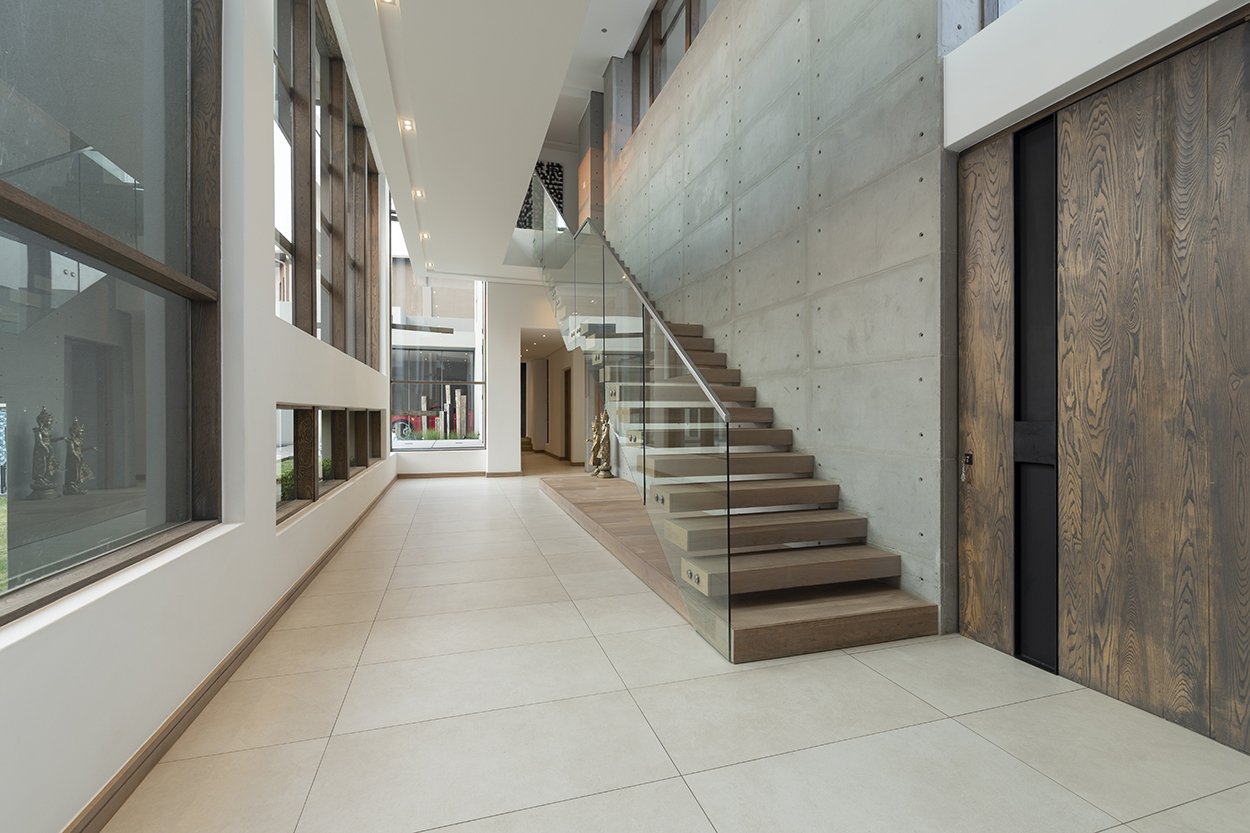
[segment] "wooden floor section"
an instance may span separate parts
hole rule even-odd
[[[592,535],[619,560],[689,622],[690,618],[651,520],[640,499],[637,487],[632,481],[616,478],[603,480],[586,474],[541,478],[540,489]]]

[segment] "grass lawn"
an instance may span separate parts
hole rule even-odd
[[[0,592],[5,592],[8,588],[7,539],[7,496],[0,498]]]

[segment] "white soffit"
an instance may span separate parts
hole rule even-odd
[[[1051,106],[1241,7],[1246,0],[1024,0],[944,58],[944,145],[953,150],[963,150]]]
[[[349,62],[353,65],[376,138],[380,165],[392,187],[400,224],[418,270],[428,261],[439,275],[537,281],[535,269],[503,265],[526,190],[558,101],[590,0],[572,0],[447,2],[443,0],[399,0],[394,5],[376,0],[336,0]],[[402,119],[412,119],[415,129],[407,132],[400,127]]]

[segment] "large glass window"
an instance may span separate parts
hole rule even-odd
[[[292,296],[294,220],[293,139],[294,124],[293,79],[294,68],[292,0],[277,0],[275,4],[274,87],[274,173],[275,229],[275,291],[276,313],[282,320],[293,322]]]
[[[485,282],[431,276],[415,269],[407,254],[397,222],[392,221],[392,248],[392,449],[399,450],[482,448],[485,444],[483,425],[485,410]]]
[[[5,0],[0,17],[0,179],[183,273],[187,264],[188,101],[188,3],[163,0],[115,0],[105,3],[51,3],[46,0]]]
[[[315,153],[317,176],[316,199],[317,234],[316,285],[316,335],[325,342],[333,343],[334,283],[332,223],[333,189],[332,145],[334,100],[329,46],[322,29],[318,25],[313,57],[314,87],[317,98],[315,124]]]
[[[188,354],[188,301],[5,220],[0,220],[0,396],[4,409],[5,498],[0,504],[0,589],[8,591],[89,560],[190,518]]]
[[[278,510],[298,499],[295,467],[295,418],[293,409],[280,408],[276,410],[277,418],[276,455],[276,506]]]

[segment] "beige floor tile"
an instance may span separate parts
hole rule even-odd
[[[688,773],[943,718],[942,714],[850,657],[835,657],[631,690],[680,772]],[[699,720],[691,720],[690,708],[697,704]]]
[[[325,566],[322,572],[336,572],[345,570],[390,569],[394,567],[399,557],[399,551],[391,550],[372,551],[366,550],[345,552],[340,550]]]
[[[232,680],[243,680],[352,667],[357,664],[370,629],[371,623],[361,623],[272,631],[267,635],[233,675]]]
[[[580,600],[575,603],[592,631],[597,635],[617,633],[685,624],[685,619],[655,593],[649,590],[645,593]]]
[[[362,537],[354,535],[346,540],[340,549],[340,552],[398,550],[402,548],[407,535],[403,534],[393,534],[388,536],[370,537]]]
[[[469,544],[431,548],[421,547],[409,547],[401,551],[397,565],[404,566],[419,564],[444,563],[460,561],[493,560],[503,558],[529,558],[543,556],[536,543],[530,541],[499,543]]]
[[[1081,685],[1027,664],[997,650],[962,637],[937,642],[917,644],[855,655],[857,659],[948,715],[957,715],[1078,689]]]
[[[322,596],[300,597],[295,601],[274,627],[276,631],[331,625],[373,622],[379,608],[385,591],[379,590],[370,592],[335,594]]]
[[[554,554],[546,556],[548,564],[557,575],[565,575],[577,573],[593,572],[622,569],[624,565],[614,556],[605,550],[595,552],[577,553],[558,555]]]
[[[502,608],[377,621],[374,625],[361,658],[361,664],[384,662],[586,637],[592,634],[572,602],[558,603]]]
[[[934,635],[859,646],[843,649],[848,654],[856,654],[881,650],[952,639],[961,638],[959,634],[940,634]]]
[[[958,721],[1123,822],[1135,819],[1250,781],[1250,757],[1121,702],[1089,690],[1080,690],[964,716]]]
[[[673,777],[675,770],[627,692],[620,692],[332,737],[296,833],[340,833],[357,830],[372,833],[409,833]]]
[[[1243,833],[1250,828],[1250,785],[1245,785],[1222,792],[1132,822],[1125,827],[1137,833]]]
[[[442,585],[516,578],[524,578],[554,575],[543,556],[524,557],[414,565],[406,565],[395,569],[389,587],[395,588]]]
[[[165,762],[326,737],[330,735],[355,669],[342,669],[252,680],[231,681],[224,686],[163,758]]]
[[[407,549],[421,548],[426,549],[460,546],[471,544],[504,544],[516,542],[528,542],[532,540],[528,529],[517,528],[489,530],[465,529],[459,532],[449,532],[430,534],[414,529],[410,532]]]
[[[409,523],[406,519],[393,523],[393,519],[375,511],[369,518],[360,524],[352,534],[352,538],[367,538],[390,537],[407,534],[409,530]]]
[[[599,543],[594,538],[575,522],[571,521],[549,521],[527,525],[527,530],[534,541],[553,540],[583,540],[587,545]]]
[[[393,569],[387,568],[374,568],[372,569],[356,569],[332,571],[323,571],[315,577],[302,594],[303,598],[333,594],[366,592],[386,589]]]
[[[589,535],[582,536],[545,539],[535,541],[544,556],[574,554],[611,554]]]
[[[442,833],[715,833],[699,805],[682,779],[670,779],[653,783],[570,800],[444,828]]]
[[[490,518],[479,518],[472,514],[467,516],[461,515],[459,520],[450,520],[454,513],[440,515],[440,520],[422,521],[414,523],[410,529],[410,538],[415,538],[427,535],[444,534],[458,534],[469,531],[512,529],[516,530],[525,528],[521,518],[515,515]]]
[[[625,687],[595,639],[587,638],[511,647],[362,666],[358,668],[334,729],[335,734],[347,733],[621,690]]]
[[[431,587],[399,588],[386,591],[377,619],[389,619],[473,610],[540,604],[568,601],[568,596],[556,576],[513,579]]]
[[[648,586],[627,569],[622,566],[612,570],[566,574],[559,577],[570,597],[575,600],[646,593],[652,592]]]
[[[463,518],[466,514],[466,510],[470,510],[473,522],[492,520],[519,521],[518,512],[511,504],[504,502],[491,506],[478,506],[470,499],[453,502],[436,504],[432,503],[422,504],[412,516],[411,521],[410,532],[420,533],[431,524],[445,523],[452,519]]]
[[[679,626],[601,635],[599,641],[628,687],[637,688],[721,674],[733,673],[839,655],[839,651],[734,665],[727,660],[689,625],[684,624]]]
[[[690,776],[686,780],[719,833],[810,833],[814,831],[854,831],[858,833],[897,833],[908,830],[929,833],[1093,833],[1114,825],[1113,819],[949,719],[772,757]]]
[[[104,829],[109,833],[289,833],[297,823],[327,741],[317,740],[158,764]]]

